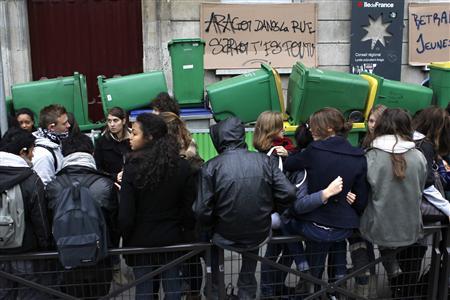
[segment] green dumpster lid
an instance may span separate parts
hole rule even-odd
[[[174,44],[181,43],[200,43],[205,44],[205,41],[200,38],[184,38],[180,39],[175,39],[171,40],[168,44],[168,48],[169,47]]]

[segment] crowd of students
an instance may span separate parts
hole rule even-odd
[[[210,135],[219,156],[205,162],[198,155],[195,142],[180,117],[177,103],[166,93],[161,93],[152,103],[153,113],[140,114],[130,128],[126,111],[118,107],[109,110],[105,130],[94,145],[89,137],[81,133],[73,117],[61,105],[52,105],[42,109],[36,129],[33,113],[26,109],[17,111],[13,126],[0,141],[0,189],[2,193],[16,186],[20,187],[24,207],[25,229],[20,247],[5,248],[0,244],[0,254],[11,255],[33,251],[56,249],[52,233],[53,222],[66,184],[85,185],[96,204],[101,209],[107,228],[107,247],[118,247],[122,238],[122,247],[155,247],[202,241],[212,241],[213,298],[217,296],[219,265],[217,247],[239,252],[257,253],[275,235],[302,235],[306,243],[268,244],[264,256],[281,264],[322,279],[328,255],[328,280],[337,280],[347,274],[347,246],[355,267],[362,266],[375,258],[374,245],[378,246],[392,289],[392,295],[413,298],[415,291],[407,287],[418,283],[421,263],[427,248],[422,233],[423,223],[450,220],[450,204],[444,194],[450,187],[450,171],[447,163],[450,151],[450,118],[448,110],[432,106],[425,109],[412,118],[406,111],[378,106],[372,110],[368,120],[368,132],[360,147],[353,146],[345,139],[352,126],[339,111],[333,108],[324,108],[314,113],[307,122],[299,125],[295,134],[296,146],[284,136],[282,114],[274,112],[263,112],[256,122],[253,142],[256,152],[249,151],[245,142],[245,125],[237,118],[233,117],[211,126]],[[68,286],[62,290],[70,295],[96,298],[108,294],[113,273],[100,271],[96,266],[75,268],[65,271],[63,278],[42,280],[31,275],[40,268],[33,261],[23,261],[31,279],[47,283],[60,279]],[[180,299],[182,292],[181,276],[188,278],[203,277],[199,255],[189,260],[199,267],[184,270],[174,267],[160,274],[166,299]],[[154,253],[124,256],[137,279],[153,271],[155,267],[170,262],[175,256]],[[257,261],[244,255],[238,281],[238,298],[255,300],[257,288],[255,273]],[[275,298],[286,294],[285,274],[262,263],[261,297]],[[14,297],[46,299],[46,295],[31,289],[10,289],[12,282],[1,279],[0,298]],[[356,277],[356,292],[362,296],[376,297],[375,272],[371,270]],[[136,285],[136,299],[148,299],[159,292],[159,280],[147,280]],[[121,263],[118,257],[105,257],[97,264],[113,271]],[[201,281],[191,279],[191,299],[200,299]],[[306,295],[314,289],[301,279],[295,293]],[[13,272],[21,267],[16,262],[0,265],[1,270]],[[405,247],[397,256],[390,255],[399,247]],[[401,264],[405,258],[416,263]]]

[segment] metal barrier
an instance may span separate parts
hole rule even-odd
[[[393,299],[447,299],[450,270],[450,247],[448,226],[426,226],[425,233],[428,237],[426,247],[420,245],[395,249],[385,256],[380,256],[378,247],[374,249],[375,257],[371,262],[360,266],[344,265],[348,270],[345,276],[332,279],[335,265],[329,255],[325,279],[295,269],[294,255],[283,253],[288,243],[305,241],[300,237],[273,237],[269,244],[254,252],[239,253],[219,248],[208,243],[189,244],[155,248],[133,248],[111,249],[109,257],[95,266],[66,270],[59,263],[56,252],[47,252],[0,256],[0,299],[48,299],[52,297],[62,299],[161,299],[165,296],[173,296],[169,299],[233,299],[238,297],[233,291],[237,284],[239,273],[245,276],[240,281],[240,289],[256,290],[257,299],[369,299],[356,289],[355,281],[374,277],[378,294],[376,299],[392,299],[396,289],[402,292]],[[395,282],[388,277],[381,263],[385,263],[396,256],[406,277]],[[250,280],[254,273],[252,267],[238,271],[242,266],[243,258],[248,265],[256,266],[256,281]],[[133,266],[131,272],[126,272],[128,268],[120,257],[124,258],[127,264]],[[373,282],[366,282],[365,287],[369,289],[373,287]],[[347,258],[352,254],[345,249]],[[265,254],[268,249],[273,252]],[[121,261],[121,269],[117,266]],[[129,278],[124,280],[127,274]]]

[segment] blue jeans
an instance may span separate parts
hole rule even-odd
[[[303,242],[298,242],[287,243],[288,252],[292,255],[298,270],[301,271],[306,271],[310,268],[307,259],[307,258],[303,244]],[[282,226],[282,231],[284,235],[303,235],[301,231],[302,228],[294,226],[293,221],[288,222],[290,223],[284,223]]]
[[[166,300],[177,300],[181,299],[181,280],[178,267],[175,267],[166,271],[161,274],[162,282],[163,287]],[[153,295],[153,279],[149,279],[137,285],[136,286],[136,293],[135,300],[143,300],[152,299]],[[133,267],[133,270],[136,280],[151,272],[157,268],[153,266],[143,266],[141,267]]]
[[[0,277],[0,300],[12,299],[10,300],[19,299],[50,299],[52,295],[44,293],[36,289],[24,286],[12,281]],[[46,285],[43,281],[42,275],[37,274],[39,271],[37,267],[39,261],[21,260],[20,261],[2,262],[0,264],[0,270],[20,277],[27,280],[40,284]]]
[[[278,297],[286,294],[285,281],[287,274],[286,272],[276,269],[266,264],[261,264],[261,297]],[[281,264],[285,266],[290,268],[293,261],[293,257],[289,255],[289,250],[287,244],[272,244],[268,243],[266,251],[264,257],[273,261]]]
[[[310,269],[310,274],[318,278],[322,278],[326,259],[328,253],[333,246],[334,253],[333,256],[333,277],[338,278],[343,277],[346,273],[346,243],[345,239],[352,235],[352,229],[326,228],[308,221],[300,221],[294,219],[289,222],[284,224],[284,231],[288,234],[300,234],[306,238],[306,248],[304,251],[299,243],[291,243],[289,248],[292,253],[301,253],[297,258],[296,254],[296,264],[302,263],[306,256]]]

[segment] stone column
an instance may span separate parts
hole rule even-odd
[[[27,82],[32,80],[30,44],[28,23],[27,4],[27,0],[10,0],[6,1],[0,1],[0,42],[3,65],[3,70],[5,93],[8,97],[11,93],[11,85],[19,83]]]

